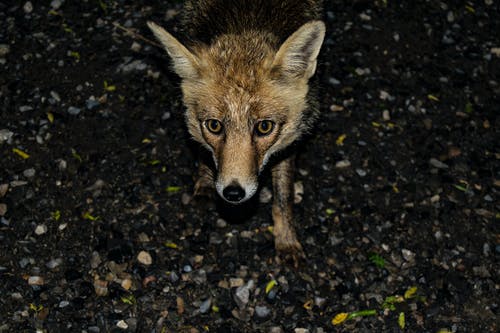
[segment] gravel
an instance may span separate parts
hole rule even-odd
[[[325,1],[326,38],[317,67],[321,108],[319,122],[297,147],[294,214],[297,232],[306,256],[297,269],[276,258],[272,231],[272,183],[267,169],[261,174],[261,193],[245,206],[227,207],[218,199],[192,197],[198,149],[186,132],[179,80],[171,71],[165,51],[118,29],[115,22],[153,40],[145,21],[154,20],[182,39],[179,27],[182,2],[132,2],[51,0],[44,2],[0,2],[0,196],[0,256],[1,332],[207,332],[399,332],[398,316],[404,312],[407,332],[498,332],[499,229],[498,110],[500,103],[500,45],[498,38],[500,12],[496,1],[467,2]],[[338,313],[375,309],[375,315],[349,319],[335,327],[331,321]],[[413,288],[417,288],[413,297],[404,298]],[[392,299],[403,300],[391,306],[386,303]]]

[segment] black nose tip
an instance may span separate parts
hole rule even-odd
[[[238,185],[228,185],[223,191],[223,195],[225,199],[231,202],[238,202],[242,200],[245,196],[245,192],[243,188],[242,188]]]

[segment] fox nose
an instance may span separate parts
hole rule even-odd
[[[227,201],[235,203],[241,201],[245,196],[245,191],[242,187],[237,184],[232,184],[223,189],[223,195],[224,197]]]

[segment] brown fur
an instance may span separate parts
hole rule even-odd
[[[228,201],[241,202],[253,196],[258,187],[257,178],[271,156],[283,150],[303,135],[310,127],[316,117],[317,111],[315,100],[308,83],[316,68],[316,60],[324,35],[324,24],[317,20],[321,6],[320,1],[234,0],[202,0],[186,2],[185,28],[191,39],[184,45],[156,24],[147,23],[173,59],[173,67],[182,79],[183,100],[187,109],[186,118],[189,131],[194,139],[211,151],[216,165],[215,186],[219,194]],[[292,223],[293,181],[293,159],[287,158],[272,168],[274,193],[273,214],[277,250],[295,255],[302,252],[302,248],[296,238]],[[259,135],[255,128],[264,120],[273,122],[272,129],[268,135]],[[245,196],[234,200],[226,192],[230,187],[242,189]],[[217,120],[222,127],[221,133],[213,133],[206,124],[211,120]],[[196,187],[197,193],[214,177],[210,174],[202,177]],[[206,170],[204,164],[199,170]]]

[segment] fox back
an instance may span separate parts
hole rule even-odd
[[[194,139],[211,151],[216,167],[215,187],[222,198],[232,203],[240,203],[252,197],[258,188],[258,176],[272,155],[283,150],[307,132],[317,115],[317,106],[309,85],[309,80],[315,72],[317,58],[325,33],[324,23],[318,20],[321,9],[321,1],[299,0],[203,0],[185,2],[184,26],[188,41],[183,44],[162,28],[151,22],[147,24],[172,58],[173,68],[182,80],[183,101],[187,109],[186,118],[188,129]]]

